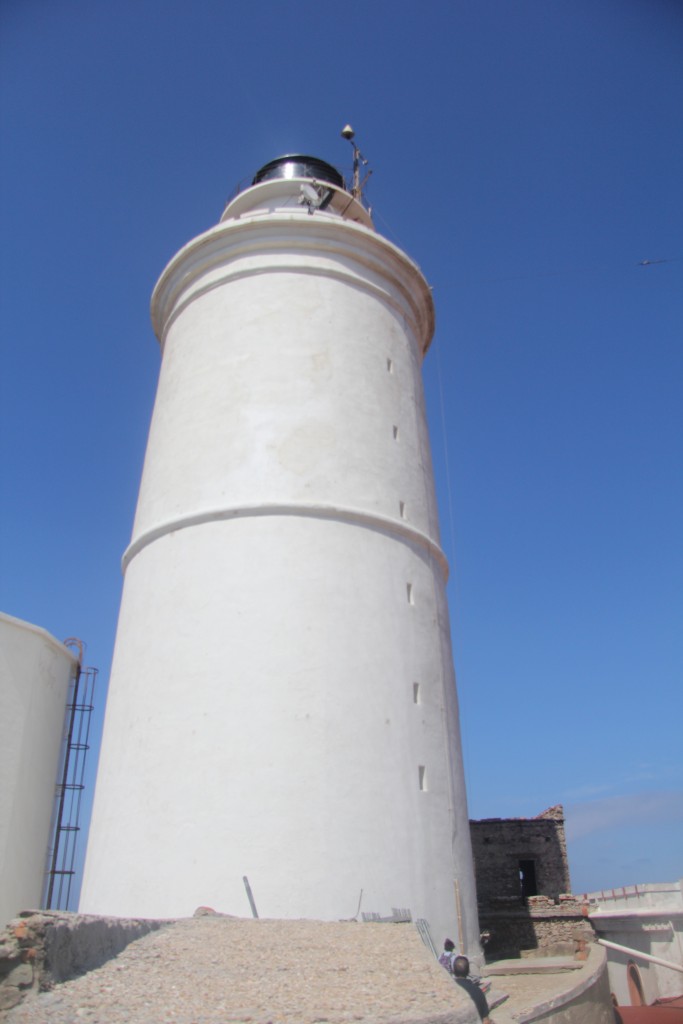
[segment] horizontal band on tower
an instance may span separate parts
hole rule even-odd
[[[181,249],[164,270],[154,290],[151,308],[154,330],[162,345],[167,328],[181,306],[187,305],[194,295],[209,290],[212,285],[227,282],[233,275],[242,277],[272,271],[283,273],[301,271],[340,279],[369,291],[390,304],[411,322],[413,332],[422,353],[426,352],[434,333],[434,312],[431,290],[420,270],[401,250],[369,229],[337,219],[311,218],[301,214],[274,214],[267,218],[246,218],[242,221],[226,221],[197,237]]]
[[[441,569],[445,583],[448,578],[448,562],[442,549],[427,534],[393,518],[369,513],[363,510],[330,505],[310,505],[283,503],[208,510],[170,520],[146,531],[129,545],[123,556],[122,567],[124,572],[131,561],[141,550],[162,537],[179,530],[214,522],[243,518],[286,516],[338,521],[344,523],[379,530],[422,548],[432,556]]]

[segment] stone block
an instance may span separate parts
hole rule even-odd
[[[34,972],[33,967],[28,963],[21,963],[12,969],[5,979],[4,984],[10,987],[15,986],[19,988],[24,988],[29,987],[33,984]]]
[[[17,986],[3,985],[0,988],[0,1011],[8,1010],[17,1005],[23,999],[23,994]]]

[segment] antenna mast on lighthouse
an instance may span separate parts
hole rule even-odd
[[[368,161],[361,152],[356,142],[354,142],[355,132],[349,123],[342,129],[341,136],[349,141],[353,148],[353,185],[351,189],[351,193],[356,200],[361,201],[363,197],[362,190],[372,173],[372,169],[367,171],[362,181],[360,179],[360,166],[367,167]]]

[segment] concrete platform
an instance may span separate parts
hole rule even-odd
[[[497,961],[487,966],[484,972],[485,976],[490,977],[505,975],[515,975],[556,974],[571,971],[582,970],[585,961],[578,961],[569,957],[550,957],[542,958],[535,958],[513,959]]]
[[[493,962],[486,966],[482,974],[492,982],[492,987],[487,996],[493,1024],[529,1024],[533,1022],[559,1024],[614,1024],[614,1016],[609,998],[604,951],[598,945],[590,945],[586,961],[576,961],[567,957],[529,958]]]

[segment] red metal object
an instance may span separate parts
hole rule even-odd
[[[619,1006],[614,1008],[617,1024],[683,1024],[683,995],[674,997],[659,999],[649,1006]]]

